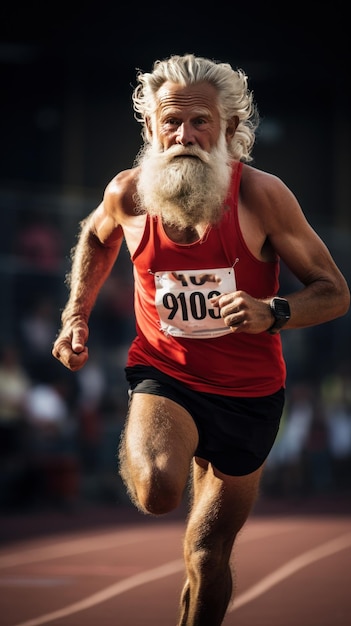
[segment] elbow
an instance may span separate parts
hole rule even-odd
[[[350,290],[346,281],[342,281],[344,282],[338,287],[336,295],[336,300],[338,303],[338,316],[343,316],[347,314],[350,308],[350,304],[351,300],[350,295]]]
[[[350,290],[348,289],[347,293],[347,297],[345,299],[345,303],[344,312],[341,314],[343,315],[347,314],[350,308]]]

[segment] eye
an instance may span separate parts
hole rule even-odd
[[[208,123],[208,120],[205,118],[200,117],[195,119],[194,124],[198,126],[204,125]]]
[[[180,121],[176,118],[171,117],[166,119],[165,119],[163,123],[164,126],[176,127],[180,125]]]

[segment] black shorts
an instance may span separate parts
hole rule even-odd
[[[147,393],[169,398],[185,408],[191,415],[197,427],[199,435],[199,443],[194,455],[210,461],[220,472],[234,476],[246,475],[259,468],[268,456],[277,435],[284,404],[285,392],[283,388],[273,394],[262,397],[232,397],[195,391],[154,368],[145,366],[125,367],[126,377],[130,387],[130,393]]]

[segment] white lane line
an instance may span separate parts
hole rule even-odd
[[[1,555],[0,562],[0,569],[50,560],[50,559],[87,553],[105,549],[113,548],[139,542],[145,542],[145,534],[148,529],[138,527],[138,532],[131,530],[119,532],[115,531],[107,534],[90,536],[81,539],[77,538],[67,541],[60,541],[55,538],[53,539],[54,543],[51,545],[26,549],[19,547],[17,552]],[[249,541],[272,535],[289,531],[297,525],[275,528],[270,527],[264,528],[260,528],[256,534],[251,536],[244,534],[242,541]],[[156,527],[150,527],[153,531]]]
[[[233,604],[229,607],[228,612],[234,611],[253,600],[301,569],[311,564],[316,561],[338,552],[351,546],[351,533],[348,533],[306,552],[291,560],[281,567],[276,570],[271,574],[265,577],[259,582],[246,591],[235,598]]]
[[[58,610],[15,625],[16,626],[38,626],[89,608],[141,585],[181,571],[184,567],[183,559],[179,559],[130,577],[116,583],[80,601]],[[315,561],[335,553],[351,545],[351,532],[330,541],[295,558],[255,585],[250,589],[237,597],[232,606],[227,610],[230,612],[249,602],[297,571]]]
[[[42,624],[47,623],[56,619],[60,619],[67,616],[92,607],[122,593],[139,586],[175,573],[182,570],[184,566],[182,558],[130,577],[112,585],[103,590],[92,595],[80,601],[58,610],[18,624],[15,626],[38,626]]]
[[[115,532],[105,536],[91,537],[80,539],[76,539],[64,542],[56,542],[52,545],[44,546],[40,548],[38,547],[1,556],[0,565],[0,569],[10,567],[32,563],[40,562],[54,558],[59,558],[69,556],[122,546],[129,544],[145,541],[145,531],[141,531],[137,534],[129,531],[124,533]]]

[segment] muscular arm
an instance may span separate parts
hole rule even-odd
[[[267,235],[271,245],[287,266],[303,285],[302,289],[287,295],[291,310],[291,318],[285,328],[296,328],[312,326],[338,318],[347,312],[350,302],[350,292],[345,279],[335,262],[326,246],[307,221],[295,197],[278,178],[274,180],[273,196],[271,200],[272,216],[268,218]]]
[[[69,288],[69,298],[62,314],[62,328],[54,344],[52,352],[54,357],[60,360],[65,366],[74,371],[80,369],[86,362],[88,358],[88,351],[86,344],[88,337],[88,320],[100,290],[109,275],[118,256],[123,238],[123,231],[117,223],[115,207],[118,202],[118,197],[108,187],[105,193],[104,202],[82,222],[77,245],[73,251],[71,272],[67,280]]]
[[[276,253],[304,286],[291,294],[278,294],[288,299],[291,311],[291,318],[284,328],[301,328],[324,323],[346,314],[350,304],[350,292],[345,279],[326,246],[307,221],[296,198],[281,180],[271,175],[249,167],[245,167],[241,188],[241,227],[248,246],[253,254],[260,260],[270,260],[269,251]],[[227,294],[213,302],[214,306],[220,306],[225,323],[236,332],[258,333],[267,330],[272,324],[274,319],[268,304],[273,294],[267,294],[267,298],[261,301],[254,299],[244,292],[237,292],[233,294]]]

